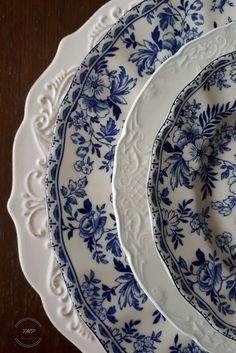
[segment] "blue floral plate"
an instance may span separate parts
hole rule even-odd
[[[109,352],[123,352],[146,353],[161,352],[166,353],[203,352],[190,338],[184,336],[161,315],[149,300],[136,281],[120,246],[112,204],[111,185],[113,163],[115,148],[122,129],[123,123],[137,95],[150,76],[166,59],[172,55],[183,45],[217,25],[222,25],[231,20],[226,10],[231,9],[232,3],[211,1],[205,4],[200,0],[189,1],[145,0],[126,14],[105,36],[101,42],[92,50],[78,70],[64,99],[57,120],[51,147],[46,182],[49,223],[53,246],[72,301],[86,323],[99,339],[105,350]]]
[[[164,128],[155,141],[154,145],[149,188],[152,213],[155,217],[154,230],[158,250],[164,261],[177,287],[183,296],[215,327],[226,336],[236,340],[236,246],[235,225],[236,187],[236,52],[234,52],[214,61],[182,91],[174,103]],[[164,191],[166,196],[162,197]]]

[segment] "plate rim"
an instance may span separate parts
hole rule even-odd
[[[26,97],[23,120],[18,128],[14,138],[12,150],[12,187],[7,204],[7,208],[15,227],[17,239],[18,254],[22,271],[26,279],[33,289],[39,294],[46,315],[59,332],[83,352],[100,353],[105,352],[99,342],[72,307],[71,299],[65,295],[67,290],[65,286],[64,281],[55,261],[55,256],[48,243],[47,224],[42,224],[42,234],[36,234],[30,218],[31,206],[29,202],[37,200],[38,204],[35,213],[46,204],[44,197],[40,198],[44,192],[43,178],[45,172],[41,163],[45,162],[50,140],[39,138],[36,123],[36,117],[43,115],[42,111],[45,107],[42,99],[49,98],[49,102],[52,103],[52,110],[47,117],[45,123],[51,124],[57,113],[53,105],[62,92],[58,92],[64,82],[75,70],[78,65],[82,61],[99,37],[113,25],[127,9],[133,6],[138,0],[110,0],[96,10],[84,24],[74,32],[61,39],[53,59],[48,66],[33,84]],[[30,165],[24,158],[22,164],[17,163],[22,151],[29,154],[29,160],[34,160]],[[88,38],[86,46],[82,46],[80,51],[75,50],[75,43],[84,41],[84,37]],[[34,178],[40,185],[40,190],[34,184],[28,175],[33,172]],[[32,260],[38,264],[38,270],[31,266]],[[27,248],[31,249],[31,256],[27,253]],[[70,52],[73,54],[64,56],[65,52]],[[53,287],[56,279],[58,287]],[[24,214],[21,208],[24,203]],[[41,196],[37,195],[41,189]],[[17,182],[24,179],[25,182]]]
[[[155,235],[155,219],[153,214],[156,213],[155,209],[157,208],[155,204],[157,200],[157,186],[153,184],[153,175],[156,171],[155,166],[157,169],[155,158],[157,149],[160,144],[164,130],[161,128],[158,132],[153,144],[152,153],[148,174],[147,193],[148,203],[150,210],[149,214],[152,219],[152,234],[159,256],[161,256],[166,269],[170,275],[174,283],[176,288],[181,294],[187,302],[197,310],[211,325],[214,328],[223,335],[225,335],[214,322],[214,317],[225,325],[224,331],[227,331],[227,327],[231,328],[231,331],[236,331],[236,327],[228,323],[221,319],[211,306],[205,302],[205,300],[198,295],[192,290],[194,297],[194,294],[208,307],[210,311],[215,313],[215,317],[213,314],[205,316],[203,313],[207,310],[205,310],[197,307],[197,298],[195,305],[191,303],[185,298],[187,295],[183,293],[186,289],[180,289],[181,285],[176,283],[181,283],[182,279],[175,279],[172,274],[179,272],[169,268],[172,265],[166,263],[164,256],[160,255],[165,252],[163,250],[159,250],[161,247]],[[236,63],[236,50],[218,57],[215,59],[208,65],[192,80],[184,88],[178,95],[172,105],[169,113],[164,124],[165,124],[165,128],[170,128],[174,127],[172,119],[175,119],[175,110],[182,100],[185,100],[185,96],[190,93],[189,88],[195,87],[195,94],[198,89],[202,88],[202,79],[206,74],[210,75],[211,70],[215,72],[224,65],[224,67]],[[216,64],[219,62],[225,60],[230,59],[232,60],[229,62],[222,62],[222,66]],[[232,333],[232,337],[226,336],[230,339],[236,341],[236,337]],[[160,234],[160,239],[166,237],[162,234]],[[163,147],[159,152],[163,151]],[[172,259],[174,259],[173,255]]]
[[[199,322],[190,323],[192,319],[185,315],[186,323],[179,319],[177,313],[173,311],[173,307],[166,308],[166,301],[167,291],[160,288],[157,290],[151,287],[151,277],[149,283],[146,282],[147,270],[144,274],[144,270],[140,268],[134,258],[142,256],[142,252],[137,246],[132,250],[128,240],[129,232],[124,238],[124,228],[121,221],[122,212],[121,203],[122,199],[121,192],[121,187],[118,182],[122,179],[121,165],[121,148],[122,144],[127,151],[124,140],[131,131],[131,125],[137,124],[135,116],[138,112],[141,105],[142,96],[145,96],[145,92],[151,85],[155,86],[155,78],[170,65],[176,61],[184,62],[184,57],[185,51],[189,50],[198,42],[204,42],[205,38],[211,37],[215,33],[226,31],[231,28],[236,32],[236,24],[232,23],[210,31],[199,38],[183,46],[175,55],[170,58],[160,67],[156,71],[146,84],[144,89],[136,100],[134,108],[130,113],[127,118],[120,138],[117,146],[114,165],[113,188],[113,201],[118,231],[119,239],[126,254],[129,263],[135,275],[143,289],[147,294],[157,308],[177,327],[185,334],[195,340],[201,346],[210,352],[217,353],[222,353],[222,346],[217,350],[220,337],[224,340],[224,336],[213,329],[209,324],[205,325],[200,316]],[[235,350],[236,342],[228,339],[228,342],[221,342],[226,352],[233,353]],[[167,280],[168,274],[163,265],[162,259],[159,259],[158,264],[164,268],[164,272]],[[157,130],[161,128],[165,121],[165,116],[162,122]],[[205,67],[199,64],[200,68],[198,72]],[[145,267],[145,260],[142,260],[142,266]],[[168,105],[170,109],[173,102]],[[216,334],[220,335],[216,340]],[[143,218],[140,217],[140,224]],[[150,227],[150,232],[153,230]],[[192,78],[198,74],[196,73]],[[175,288],[174,291],[178,292]]]

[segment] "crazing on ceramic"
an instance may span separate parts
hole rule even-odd
[[[76,308],[82,315],[87,324],[98,337],[106,350],[110,352],[140,352],[171,351],[174,343],[181,335],[182,345],[177,344],[179,353],[183,349],[188,350],[188,344],[193,345],[170,325],[154,307],[136,281],[119,243],[115,219],[112,206],[111,183],[115,148],[122,129],[123,123],[138,93],[155,69],[187,42],[197,38],[210,29],[231,21],[226,9],[232,5],[227,2],[220,6],[213,1],[206,4],[199,0],[191,1],[168,1],[146,0],[128,12],[90,53],[76,74],[62,104],[56,125],[51,147],[47,177],[47,199],[50,230],[53,246],[59,260],[59,264],[69,292]],[[210,15],[211,21],[205,22],[205,14]]]

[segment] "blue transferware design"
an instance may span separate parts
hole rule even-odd
[[[151,74],[154,72],[157,65],[163,63],[167,58],[171,56],[184,44],[202,35],[201,27],[204,23],[204,18],[200,11],[203,7],[203,2],[200,0],[191,1],[181,0],[178,5],[171,1],[166,1],[165,5],[161,11],[159,12],[157,16],[160,22],[158,26],[154,28],[150,39],[145,39],[141,42],[136,41],[134,33],[130,34],[129,31],[125,32],[123,39],[128,49],[131,45],[134,48],[133,52],[130,56],[128,60],[136,64],[140,76],[147,74]],[[153,18],[149,16],[148,20],[152,25]],[[161,31],[166,32],[161,36]],[[189,22],[193,25],[190,27]]]
[[[154,221],[154,232],[158,250],[168,268],[177,287],[183,296],[219,331],[230,338],[235,339],[236,331],[235,321],[236,311],[236,252],[233,211],[236,205],[236,165],[234,145],[236,141],[236,124],[235,75],[236,53],[234,52],[218,59],[210,65],[185,88],[177,98],[173,106],[165,124],[155,140],[149,182],[149,199]]]
[[[207,353],[198,347],[195,342],[191,342],[185,346],[180,342],[179,341],[179,335],[176,335],[174,339],[174,343],[173,345],[169,347],[169,352],[172,353]]]
[[[188,1],[176,0],[145,0],[131,10],[110,30],[99,44],[89,53],[84,62],[78,70],[64,99],[58,116],[51,146],[46,182],[50,232],[52,237],[52,244],[55,251],[70,295],[77,310],[108,352],[152,353],[168,349],[166,335],[173,331],[173,342],[177,332],[184,347],[192,343],[164,319],[147,298],[136,281],[127,263],[123,252],[119,244],[111,196],[111,179],[115,148],[125,119],[137,95],[153,71],[168,57],[177,51],[183,44],[195,38],[217,25],[224,25],[228,20],[226,14],[219,15],[210,10],[211,4],[204,5],[203,1],[197,0]],[[204,14],[210,14],[212,26],[205,26]],[[162,196],[168,203],[168,196],[163,192]]]
[[[220,11],[218,12],[223,13],[225,9],[225,8],[227,5],[231,7],[235,6],[234,5],[234,2],[230,0],[213,0],[212,3],[212,5],[211,10],[214,11]]]
[[[120,130],[116,127],[116,122],[119,118],[121,113],[121,106],[127,104],[126,97],[136,85],[137,78],[130,78],[123,66],[120,66],[118,70],[107,71],[107,59],[98,61],[85,84],[83,93],[78,101],[78,105],[69,118],[69,127],[74,126],[75,132],[71,136],[71,140],[76,147],[76,154],[78,158],[74,163],[74,167],[77,172],[81,172],[86,175],[92,174],[94,162],[92,156],[93,155],[102,160],[99,169],[103,169],[107,172],[111,171],[114,157],[114,142]],[[116,46],[113,46],[106,52],[105,57],[113,57],[118,49]],[[101,149],[105,147],[109,150],[102,157]]]

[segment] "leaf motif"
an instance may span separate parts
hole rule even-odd
[[[85,199],[87,200],[84,200],[84,210],[87,212],[85,213],[90,213],[92,209],[92,205],[89,199]]]
[[[124,266],[124,265],[121,261],[116,259],[116,258],[113,259],[114,265],[114,269],[115,267],[116,271],[123,273],[131,272],[131,270],[129,266],[128,265]]]
[[[204,263],[205,263],[205,256],[203,252],[199,249],[198,249],[196,253],[196,256],[200,265]]]
[[[61,187],[61,192],[64,198],[65,197],[66,197],[68,191],[66,187],[64,186]]]

